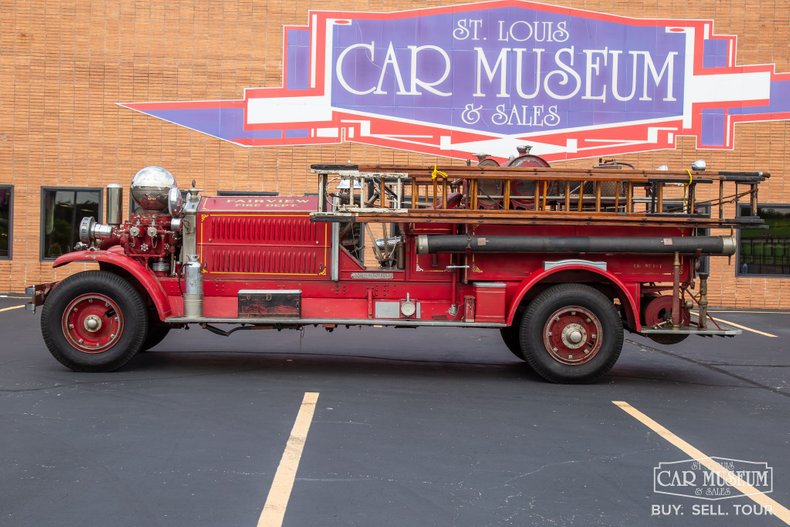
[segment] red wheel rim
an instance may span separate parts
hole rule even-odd
[[[567,306],[557,310],[549,317],[544,325],[543,334],[544,345],[551,356],[560,363],[570,365],[579,365],[587,363],[595,357],[602,347],[602,330],[601,323],[597,316],[587,309],[580,306]]]
[[[106,351],[115,345],[122,335],[124,324],[124,319],[121,311],[115,301],[105,295],[96,293],[89,293],[78,296],[69,303],[62,316],[62,327],[63,333],[71,346],[84,353],[100,353]]]

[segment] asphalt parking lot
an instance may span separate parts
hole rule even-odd
[[[593,385],[570,386],[546,384],[509,353],[496,331],[448,329],[359,329],[239,332],[227,339],[198,329],[173,332],[159,345],[116,373],[76,374],[65,369],[46,351],[35,316],[17,308],[24,300],[0,297],[0,526],[242,526],[273,525],[263,506],[284,514],[283,526],[485,526],[790,525],[785,507],[790,506],[790,313],[716,313],[719,317],[774,336],[747,332],[735,339],[691,338],[671,348],[628,333],[621,360],[603,380]],[[719,499],[701,499],[679,480],[660,479],[665,464],[693,459],[688,446],[702,454],[737,461],[732,471],[748,463],[770,470],[771,479],[753,483],[764,492],[748,498],[728,484],[708,485]],[[292,471],[293,485],[277,480],[284,465]],[[687,463],[676,475],[698,470]],[[274,494],[286,502],[269,503]]]

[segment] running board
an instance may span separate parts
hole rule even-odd
[[[257,318],[224,318],[202,317],[170,317],[163,321],[168,324],[233,324],[256,325],[267,325],[277,327],[297,327],[311,325],[358,326],[424,327],[458,327],[481,328],[500,328],[508,326],[502,323],[462,322],[449,320],[445,321],[427,321],[403,319],[399,320],[389,319],[306,319],[277,317]]]
[[[643,329],[637,333],[648,336],[653,335],[682,335],[686,334],[703,336],[708,337],[716,336],[729,337],[734,337],[743,333],[740,329],[733,328],[725,324],[719,323],[722,329],[712,329],[710,328],[702,329],[690,327],[691,328],[663,329]]]

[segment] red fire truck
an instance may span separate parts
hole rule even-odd
[[[171,329],[198,326],[222,335],[247,329],[358,326],[497,328],[508,348],[548,381],[589,383],[609,370],[620,356],[624,328],[667,345],[692,335],[733,336],[740,332],[714,321],[707,313],[708,256],[731,256],[736,249],[733,227],[760,222],[756,214],[758,185],[769,175],[761,172],[711,172],[700,163],[685,171],[644,171],[609,161],[591,169],[553,168],[523,148],[505,167],[482,154],[475,166],[390,166],[312,165],[318,180],[318,194],[299,197],[207,197],[198,189],[179,190],[171,173],[160,167],[147,167],[136,174],[130,187],[136,206],[128,220],[121,220],[122,187],[108,186],[106,224],[87,217],[81,225],[81,246],[54,261],[55,268],[74,262],[94,262],[99,269],[77,273],[61,281],[28,287],[32,309],[43,304],[41,327],[46,345],[57,360],[75,371],[109,371],[124,366],[135,354],[157,345]],[[745,206],[752,212],[728,218],[725,212]]]

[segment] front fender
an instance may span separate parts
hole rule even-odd
[[[626,317],[633,323],[635,331],[641,331],[640,319],[636,310],[637,303],[632,293],[620,279],[614,275],[608,272],[593,266],[581,264],[569,264],[555,267],[549,270],[539,269],[530,274],[519,286],[518,292],[511,305],[507,318],[508,324],[512,324],[516,314],[517,309],[524,297],[529,291],[534,286],[541,282],[548,277],[559,272],[580,270],[592,273],[598,275],[604,279],[603,281],[611,283],[618,290],[625,302]]]
[[[121,252],[110,250],[86,250],[66,253],[55,260],[52,268],[57,268],[73,262],[99,263],[114,266],[127,272],[138,281],[153,302],[161,321],[171,316],[170,303],[160,283],[150,270],[137,261],[130,258]]]

